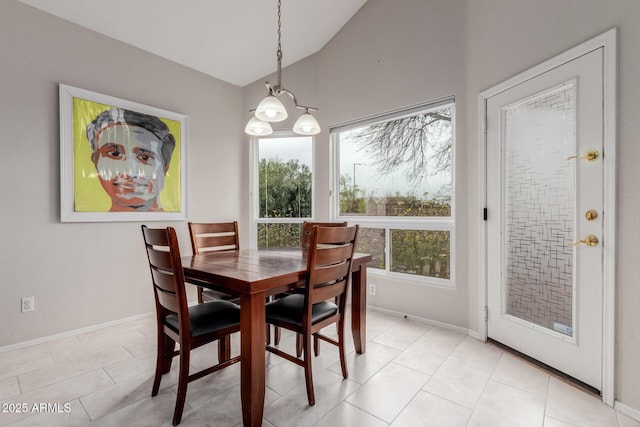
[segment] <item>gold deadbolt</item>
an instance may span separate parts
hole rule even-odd
[[[584,244],[591,247],[597,246],[599,242],[599,239],[594,235],[588,235],[583,239],[573,243],[570,243],[569,246],[576,246],[580,244]]]
[[[578,159],[583,159],[589,161],[595,161],[599,156],[599,154],[597,150],[588,150],[584,155],[580,156],[576,156],[576,155],[567,157],[567,160]]]
[[[598,213],[594,210],[588,210],[585,214],[585,218],[589,221],[593,221],[597,219],[598,217]]]

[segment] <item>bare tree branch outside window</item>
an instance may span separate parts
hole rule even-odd
[[[452,160],[452,141],[451,118],[452,109],[449,107],[438,111],[393,120],[367,126],[356,131],[353,136],[362,150],[369,153],[380,174],[388,175],[402,168],[405,172],[407,179],[414,184],[419,184],[438,173],[445,172],[451,172]]]

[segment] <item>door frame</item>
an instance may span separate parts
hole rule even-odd
[[[609,406],[613,406],[615,399],[615,316],[616,280],[615,264],[616,242],[616,183],[617,99],[617,32],[614,28],[525,71],[480,93],[478,97],[478,191],[478,250],[479,254],[478,277],[478,334],[480,339],[486,341],[488,336],[487,321],[488,289],[487,266],[488,259],[487,248],[487,227],[484,215],[487,204],[486,166],[487,156],[487,99],[504,91],[599,48],[603,48],[603,175],[604,207],[603,224],[603,287],[602,376],[602,401]]]

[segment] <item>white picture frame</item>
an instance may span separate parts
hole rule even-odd
[[[164,221],[187,220],[187,174],[188,116],[99,93],[63,84],[59,84],[60,120],[60,184],[61,222]],[[96,148],[99,134],[106,128],[124,124],[129,129],[143,129],[141,124],[130,125],[122,121],[128,117],[147,117],[154,123],[159,123],[154,132],[164,135],[164,139],[157,137],[153,143],[164,149],[145,156],[131,156],[115,151],[119,159],[127,158],[130,165],[140,159],[156,163],[164,172],[161,179],[157,179],[160,174],[153,173],[145,176],[143,172],[131,172],[146,169],[136,165],[105,170],[102,165],[99,172],[98,161],[105,150]],[[133,196],[124,193],[130,184],[114,183],[116,179],[130,178],[136,174],[135,179],[151,183],[151,185],[140,185],[129,191]],[[111,119],[98,119],[95,112],[102,111],[101,117],[117,116],[120,123],[112,123]],[[145,203],[120,203],[124,197],[135,197]],[[110,165],[123,164],[115,161],[111,152]],[[95,129],[102,124],[98,132],[89,133],[88,128]],[[125,133],[127,141],[137,140],[129,137],[132,133]],[[89,134],[96,135],[92,143],[89,139]],[[144,187],[152,190],[143,192]],[[174,145],[165,142],[172,140]]]

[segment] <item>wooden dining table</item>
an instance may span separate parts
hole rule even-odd
[[[187,256],[182,257],[185,280],[197,281],[198,285],[221,291],[240,297],[241,319],[241,396],[243,420],[243,426],[261,426],[263,417],[265,390],[265,342],[266,338],[265,305],[266,297],[288,291],[301,284],[305,278],[307,260],[301,249],[249,249]],[[353,258],[351,288],[351,327],[356,353],[364,353],[366,349],[366,265],[373,259],[370,254],[355,253]]]

